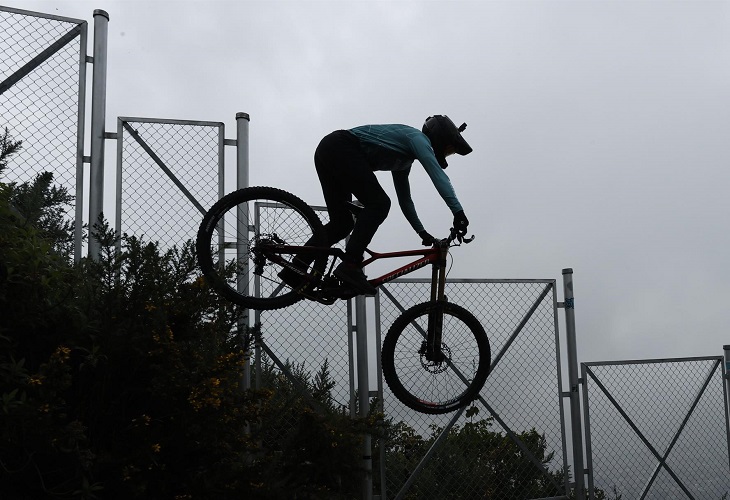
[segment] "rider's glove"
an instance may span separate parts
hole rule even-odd
[[[427,246],[433,246],[438,240],[425,230],[421,230],[423,231],[419,231],[418,235],[422,238],[422,245]]]
[[[456,231],[457,235],[462,237],[466,236],[469,223],[468,219],[465,215],[463,210],[462,210],[454,214],[453,226]]]

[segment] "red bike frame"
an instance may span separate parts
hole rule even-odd
[[[443,300],[445,287],[445,270],[451,239],[441,241],[433,247],[424,249],[379,253],[366,249],[369,257],[362,262],[363,268],[378,260],[393,258],[412,257],[419,257],[419,258],[379,277],[368,280],[375,287],[391,281],[431,264],[433,264],[431,296],[432,301]],[[276,257],[272,259],[283,265],[291,265],[281,255],[294,254],[316,256],[327,255],[342,259],[345,253],[340,248],[305,246],[295,246],[283,245],[276,247],[275,252]]]
[[[431,300],[438,300],[443,299],[445,284],[445,272],[439,272],[445,270],[449,246],[447,242],[443,242],[436,246],[426,249],[380,253],[374,252],[368,249],[365,250],[370,257],[364,260],[362,264],[363,268],[372,263],[378,260],[392,258],[416,256],[420,256],[420,258],[401,267],[369,281],[374,286],[379,286],[431,264],[433,265],[432,280]]]

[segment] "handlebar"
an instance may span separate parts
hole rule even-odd
[[[458,241],[458,245],[463,243],[466,244],[471,243],[475,238],[475,234],[470,237],[466,237],[465,235],[460,235],[456,229],[453,226],[450,230],[449,237],[443,240],[446,244],[450,244],[454,241]]]

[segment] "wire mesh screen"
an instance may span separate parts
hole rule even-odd
[[[299,302],[283,310],[267,311],[261,313],[262,335],[263,341],[283,363],[293,365],[295,370],[302,370],[312,377],[326,365],[332,380],[335,384],[331,392],[336,404],[345,409],[350,408],[350,390],[349,386],[350,374],[347,302],[342,301],[329,306],[307,302]]]
[[[448,300],[465,308],[477,317],[489,335],[493,362],[500,357],[472,410],[462,414],[425,466],[412,480],[407,498],[462,498],[527,499],[565,495],[563,439],[558,377],[558,352],[554,297],[554,281],[508,282],[484,280],[449,280],[446,287]],[[394,497],[411,477],[418,463],[453,417],[449,414],[438,416],[420,414],[405,407],[392,395],[386,384],[383,397],[386,416],[397,423],[396,430],[385,444],[386,482],[389,499]],[[381,286],[380,313],[381,330],[385,333],[402,310],[429,299],[430,284],[417,280],[403,280]]]
[[[338,301],[331,305],[325,305],[304,299],[284,309],[268,311],[261,311],[257,319],[262,325],[262,339],[275,356],[283,363],[291,366],[294,370],[304,372],[312,377],[326,366],[334,386],[331,391],[335,406],[351,410],[350,369],[350,353],[352,334],[348,317],[348,302]],[[290,209],[282,206],[261,206],[258,211],[261,226],[266,226],[268,219],[278,219],[277,211]],[[329,219],[326,209],[317,208],[316,212],[322,222],[326,224]]]
[[[80,59],[87,49],[82,44],[82,34],[85,42],[86,22],[50,17],[39,14],[7,10],[0,6],[0,93],[0,134],[7,128],[13,139],[23,141],[22,150],[13,157],[4,176],[6,181],[23,182],[31,180],[38,174],[45,171],[53,173],[55,184],[66,188],[71,195],[76,194],[78,135],[79,95],[81,67]],[[59,47],[49,50],[52,45],[68,35],[68,42]]]
[[[223,167],[222,146],[225,128],[222,123],[188,122],[120,118],[119,135],[119,169],[117,230],[155,241],[166,247],[179,246],[189,240],[194,240],[203,214],[218,198],[220,173]]]
[[[641,361],[583,364],[587,413],[587,441],[591,451],[590,475],[595,488],[626,500],[642,498],[655,499],[679,498],[720,499],[730,494],[730,476],[721,361],[720,357],[675,360]]]

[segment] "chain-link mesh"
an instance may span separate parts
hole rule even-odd
[[[160,242],[164,247],[179,246],[189,240],[194,240],[203,214],[200,209],[207,210],[218,198],[219,173],[223,159],[220,153],[220,145],[223,140],[224,130],[223,124],[203,124],[195,122],[181,122],[145,121],[141,119],[121,119],[121,193],[118,207],[121,224],[116,230]]]
[[[305,300],[283,309],[263,311],[257,314],[256,320],[261,323],[261,334],[262,342],[278,360],[294,373],[303,374],[312,378],[326,367],[330,381],[334,384],[330,391],[333,406],[346,410],[353,410],[352,393],[350,386],[351,374],[350,363],[352,333],[348,316],[348,302],[340,301],[328,306]],[[263,206],[258,208],[261,227],[267,227],[269,219],[281,219],[278,213],[282,208],[274,206]],[[288,432],[297,425],[292,414],[289,421],[280,423],[282,432]],[[327,210],[314,208],[322,223],[328,222]],[[268,358],[261,347],[257,346],[257,356]],[[281,373],[281,368],[277,366],[274,371]],[[266,295],[268,290],[264,290],[261,295]],[[271,436],[275,441],[278,436]],[[274,360],[268,359],[273,365]]]
[[[23,141],[22,150],[12,158],[8,169],[4,175],[4,180],[12,182],[25,182],[31,180],[38,174],[45,171],[53,173],[55,184],[66,188],[71,195],[76,195],[78,118],[79,108],[80,56],[86,49],[82,44],[81,32],[87,30],[85,22],[42,17],[27,13],[17,13],[0,8],[0,84],[8,84],[20,72],[32,67],[31,61],[50,46],[71,32],[77,32],[71,40],[23,77],[0,94],[0,134],[7,128],[13,139]]]
[[[349,350],[351,335],[348,317],[348,302],[339,301],[331,305],[325,305],[310,301],[302,300],[284,309],[261,312],[259,318],[262,325],[262,339],[270,350],[283,362],[301,366],[307,372],[312,375],[322,368],[326,362],[335,387],[331,390],[336,404],[346,408],[350,406],[350,354]],[[282,208],[271,206],[259,207],[260,224],[265,227],[269,218],[280,219],[278,212]],[[328,220],[327,210],[315,209],[320,220],[326,224]]]
[[[448,281],[446,291],[449,300],[471,311],[484,326],[489,335],[494,358],[501,357],[481,394],[486,404],[475,402],[478,413],[461,416],[456,428],[462,428],[466,422],[483,421],[490,428],[484,437],[486,443],[492,435],[502,438],[473,461],[485,461],[491,452],[494,465],[504,460],[498,453],[512,454],[510,477],[503,477],[496,469],[491,477],[468,473],[475,468],[457,441],[447,439],[409,488],[408,498],[434,498],[432,479],[443,475],[444,460],[461,471],[460,477],[469,477],[448,489],[451,498],[486,498],[525,499],[560,495],[565,493],[563,440],[560,413],[561,409],[556,368],[558,350],[556,330],[553,281],[503,282],[472,280],[468,282]],[[351,331],[352,314],[343,300],[328,307],[309,301],[301,301],[285,309],[261,312],[262,336],[266,348],[291,370],[314,374],[326,363],[334,386],[332,394],[338,405],[353,410],[354,398],[351,388],[354,376],[354,337]],[[375,448],[375,492],[385,480],[388,498],[396,496],[427,451],[423,446],[413,453],[405,453],[397,433],[407,429],[418,435],[422,444],[432,440],[454,415],[431,416],[412,411],[399,402],[385,386],[384,410],[394,432],[385,443],[385,478],[380,474],[379,448]],[[385,332],[404,309],[429,299],[429,284],[418,280],[403,280],[382,286],[376,314],[381,331]],[[266,225],[267,217],[280,220],[276,207],[263,207],[259,211],[260,223]],[[507,441],[521,443],[508,450]],[[326,211],[319,211],[320,218],[327,220]],[[370,370],[374,371],[375,361],[370,359]]]
[[[493,360],[502,353],[502,357],[490,375],[480,395],[495,414],[491,414],[480,399],[473,404],[479,413],[472,416],[462,415],[454,428],[463,430],[466,423],[489,418],[491,432],[505,436],[505,440],[493,442],[495,449],[489,450],[485,436],[481,435],[483,449],[465,453],[464,442],[457,439],[446,439],[408,490],[408,498],[434,498],[434,478],[446,475],[448,470],[479,471],[474,462],[486,460],[491,453],[495,464],[490,475],[483,469],[477,474],[459,474],[461,480],[448,486],[452,498],[527,499],[565,494],[563,470],[564,460],[558,379],[556,369],[558,351],[554,302],[554,281],[508,282],[484,280],[447,281],[446,292],[449,301],[463,307],[474,314],[483,325],[489,337]],[[380,294],[380,322],[384,334],[402,310],[429,299],[430,284],[413,280],[385,284]],[[454,418],[452,414],[438,416],[426,415],[409,410],[392,395],[386,385],[384,389],[385,414],[396,421],[404,422],[424,439],[437,434]],[[386,482],[389,499],[397,494],[409,478],[421,456],[404,461],[402,449],[394,449],[386,443]],[[505,448],[509,432],[523,440],[544,434],[546,453],[554,456],[535,457],[536,463],[527,458],[525,452]],[[519,455],[524,459],[512,461],[510,470],[498,470],[501,460],[503,465],[510,460],[509,454]]]
[[[595,488],[627,500],[642,498],[653,499],[683,498],[718,499],[730,494],[730,478],[721,358],[696,358],[692,359],[583,364],[588,411],[588,442],[590,446],[592,463],[591,472]],[[660,459],[664,460],[669,469],[660,465]]]

